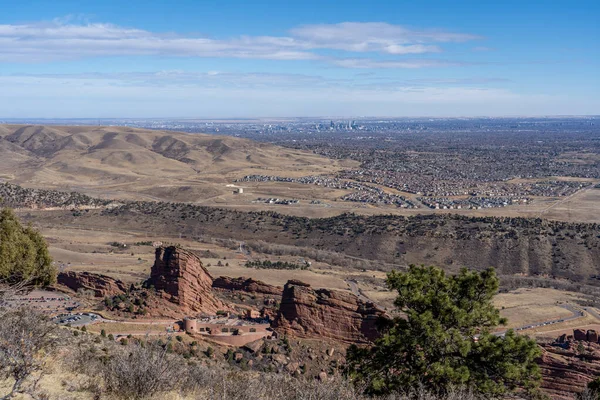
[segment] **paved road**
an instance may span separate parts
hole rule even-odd
[[[349,286],[351,292],[364,302],[368,302],[372,303],[377,307],[383,309],[385,308],[379,305],[374,301],[363,294],[361,290],[359,288],[356,281],[349,279],[351,280],[346,280],[346,282]]]
[[[595,309],[587,307],[583,307],[583,309],[597,319],[600,320],[600,315]]]
[[[518,327],[512,329],[516,331],[519,331],[536,328],[574,320],[578,319],[584,316],[583,311],[576,307],[570,304],[562,304],[558,306],[571,312],[573,314],[571,316],[563,318],[529,324]],[[502,330],[504,331],[495,332],[494,335],[500,336],[504,335],[508,330]]]

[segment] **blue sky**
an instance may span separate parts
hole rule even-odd
[[[374,1],[135,1],[0,1],[0,118],[100,118],[104,117],[195,118],[306,116],[491,116],[514,115],[600,115],[600,4],[592,1]]]

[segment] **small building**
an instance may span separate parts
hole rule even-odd
[[[190,335],[197,335],[225,345],[242,346],[247,343],[263,338],[271,336],[273,332],[270,329],[270,324],[266,323],[256,323],[235,318],[220,317],[202,318],[196,318],[186,317],[183,322],[185,332]],[[254,310],[248,310],[249,312],[254,311],[259,319],[261,314]]]
[[[247,309],[245,313],[245,318],[248,319],[257,319],[261,317],[259,311],[252,309]]]
[[[233,192],[233,194],[243,194],[244,192],[243,188],[239,187],[241,188],[236,188]]]

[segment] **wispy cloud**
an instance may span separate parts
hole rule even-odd
[[[330,62],[335,65],[346,68],[365,69],[413,69],[429,67],[439,67],[458,66],[469,65],[466,63],[453,62],[444,60],[424,59],[414,59],[392,60],[385,60],[366,58],[347,58],[343,59],[331,59]]]
[[[442,51],[440,44],[450,42],[461,42],[479,39],[476,35],[429,30],[413,30],[401,26],[384,23],[345,23],[325,25],[306,25],[291,30],[288,36],[243,36],[232,38],[216,38],[157,33],[135,28],[127,28],[105,23],[93,23],[75,24],[68,19],[47,23],[12,25],[0,25],[0,62],[35,62],[103,56],[172,56],[286,60],[321,60],[341,67],[356,68],[415,68],[441,65],[435,62],[395,61],[372,62],[352,61],[324,55],[324,51],[341,51],[349,53],[368,53],[372,55],[402,56],[412,54],[437,53]]]
[[[228,40],[160,35],[144,30],[124,28],[108,24],[66,25],[55,23],[46,25],[0,25],[0,61],[32,61],[59,59],[68,59],[98,56],[143,55],[155,55],[244,58],[291,60],[314,59],[319,57],[312,53],[304,51],[290,38],[262,37],[242,37]]]
[[[491,84],[499,84],[511,82],[506,78],[483,77],[441,78],[413,79],[403,80],[380,76],[372,73],[358,73],[352,78],[338,78],[326,77],[316,74],[249,72],[208,71],[204,72],[177,70],[164,70],[153,72],[78,73],[52,74],[0,74],[0,82],[26,85],[51,84],[74,87],[92,86],[115,87],[197,88],[262,89],[266,88],[319,90],[324,88],[349,89],[376,89],[384,92],[399,90],[420,90],[427,88],[478,86],[483,89]]]
[[[80,86],[129,87],[171,87],[194,88],[232,88],[257,89],[269,87],[286,88],[322,88],[349,85],[354,81],[347,79],[325,78],[317,75],[249,72],[245,73],[238,73],[217,71],[195,72],[176,70],[164,70],[166,71],[147,72],[93,73],[47,74],[22,74],[0,75],[0,81],[27,84],[57,84],[74,87]]]
[[[406,81],[411,84],[432,85],[475,85],[479,84],[500,83],[505,83],[512,82],[508,79],[504,78],[494,78],[476,77],[471,78],[439,78],[417,79],[413,79]]]
[[[355,22],[346,22],[337,24],[306,25],[291,30],[292,35],[313,44],[316,47],[335,49],[356,52],[376,52],[395,55],[400,54],[416,54],[436,52],[440,52],[441,48],[431,43],[462,42],[479,39],[479,36],[467,34],[430,30],[414,30],[401,26],[378,22],[359,23]]]

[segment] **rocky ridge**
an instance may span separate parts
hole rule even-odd
[[[87,290],[93,291],[95,297],[100,297],[113,296],[125,293],[127,290],[125,283],[105,275],[96,274],[87,272],[79,272],[69,271],[67,272],[60,272],[57,277],[57,283],[61,285],[65,286],[74,291]]]

